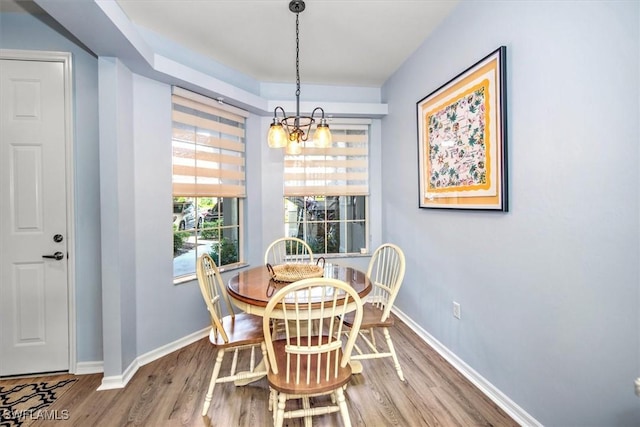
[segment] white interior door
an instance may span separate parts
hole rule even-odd
[[[58,62],[0,59],[0,376],[69,370],[69,303],[68,295],[66,155],[65,122],[65,64]]]

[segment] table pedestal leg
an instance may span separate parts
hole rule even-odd
[[[360,361],[354,360],[350,360],[349,364],[350,364],[352,371],[353,374],[358,374],[362,373],[363,369],[362,363]]]

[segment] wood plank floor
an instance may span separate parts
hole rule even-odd
[[[48,409],[60,411],[67,410],[70,417],[65,421],[55,421],[56,426],[189,426],[193,427],[210,426],[259,427],[272,425],[271,413],[268,409],[268,384],[263,378],[245,387],[236,387],[231,383],[217,384],[208,417],[199,416],[213,365],[214,351],[206,338],[140,368],[125,388],[117,390],[95,391],[103,379],[101,374],[77,376],[78,381]],[[404,383],[399,380],[390,358],[363,360],[363,373],[353,377],[346,391],[352,426],[411,426],[469,427],[474,426],[515,426],[519,425],[479,391],[397,318],[396,325],[391,332],[406,379]],[[335,413],[314,418],[313,425],[318,427],[341,426],[341,421]],[[38,380],[31,378],[0,381],[0,385],[7,386]],[[50,426],[54,422],[37,419],[31,426]],[[302,420],[285,420],[285,426],[303,426]],[[228,355],[223,368],[231,363]],[[381,334],[375,338],[383,343]],[[60,379],[74,376],[64,375]]]

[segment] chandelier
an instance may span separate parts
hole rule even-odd
[[[305,8],[305,2],[302,0],[291,0],[289,4],[289,10],[296,14],[296,112],[295,116],[288,116],[281,106],[275,107],[273,120],[268,132],[268,145],[272,148],[286,148],[286,154],[298,154],[301,152],[302,144],[308,140],[311,127],[315,122],[314,116],[318,110],[321,113],[320,122],[316,127],[312,140],[317,147],[327,147],[331,145],[332,141],[332,137],[322,108],[316,107],[312,112],[310,116],[300,116],[300,83],[299,60],[299,15]],[[279,110],[282,115],[282,119],[278,118]]]

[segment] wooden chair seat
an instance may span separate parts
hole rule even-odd
[[[281,358],[277,360],[278,368],[277,374],[272,371],[269,372],[267,377],[271,386],[278,391],[293,395],[300,395],[318,393],[324,394],[343,386],[349,382],[352,374],[351,365],[348,364],[344,367],[337,366],[338,371],[336,377],[332,371],[327,376],[327,371],[326,354],[317,354],[312,356],[309,364],[306,357],[301,357],[299,368],[301,372],[309,372],[310,376],[309,385],[305,382],[286,381],[288,370],[289,378],[296,378],[297,368],[294,363],[287,367],[287,362],[286,358]],[[284,354],[287,343],[286,339],[281,339],[273,342],[274,352]],[[306,346],[311,340],[311,345],[318,345],[318,337],[302,337],[299,345]],[[342,357],[342,351],[339,351],[337,356],[339,361]],[[322,340],[326,342],[327,338],[326,335]],[[337,357],[334,353],[331,357]],[[328,376],[329,379],[325,381]]]
[[[211,343],[217,347],[226,348],[240,345],[259,344],[264,341],[264,336],[262,330],[262,317],[245,313],[239,313],[234,316],[226,316],[221,319],[221,324],[227,335],[228,342],[225,341],[222,335],[212,328],[209,337]]]
[[[363,316],[361,326],[361,330],[377,327],[390,327],[394,325],[394,318],[390,315],[384,322],[382,319],[383,310],[371,303],[363,303]],[[354,319],[354,313],[347,313],[343,320],[346,326],[350,328],[352,327]]]

